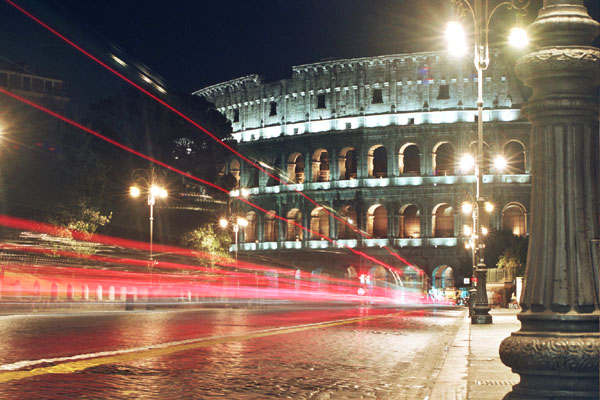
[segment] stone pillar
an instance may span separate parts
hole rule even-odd
[[[597,87],[600,82],[600,49],[587,46],[598,33],[600,24],[590,18],[582,0],[544,0],[544,6],[530,29],[537,47],[520,58],[516,66],[517,76],[533,89],[533,95],[522,110],[532,123],[531,142],[532,193],[531,198],[531,232],[524,290],[521,297],[522,312],[518,316],[522,328],[503,341],[500,347],[501,361],[521,376],[521,380],[504,399],[599,399],[600,317],[599,261],[594,259],[593,245],[600,237],[599,219],[600,199],[600,160],[598,125],[598,98]]]

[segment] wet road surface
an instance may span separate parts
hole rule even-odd
[[[451,309],[414,309],[358,307],[336,308],[287,308],[168,311],[144,311],[127,313],[48,314],[44,315],[0,317],[0,399],[8,399],[218,399],[256,399],[279,398],[306,399],[424,399],[430,394],[440,365],[459,326],[463,311]]]

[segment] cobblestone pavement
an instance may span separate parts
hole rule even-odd
[[[149,399],[262,399],[273,398],[320,399],[435,399],[436,382],[442,379],[456,379],[458,370],[465,377],[464,360],[454,359],[457,341],[464,336],[465,309],[405,309],[350,307],[338,308],[243,310],[143,311],[128,314],[120,313],[20,316],[0,317],[0,399],[65,399],[69,398],[106,399],[140,398]],[[449,362],[451,374],[442,367]]]

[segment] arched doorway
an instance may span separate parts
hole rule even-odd
[[[257,239],[257,234],[256,213],[253,211],[251,211],[246,214],[247,225],[244,229],[244,241],[247,243],[255,242]]]
[[[343,148],[341,152],[340,150],[338,161],[339,170],[340,172],[339,179],[342,180],[356,179],[357,175],[357,166],[356,153],[353,147]]]
[[[378,178],[387,177],[387,151],[383,145],[377,145],[370,148],[368,154],[368,176]]]
[[[303,229],[301,228],[302,224],[302,214],[298,209],[294,208],[288,212],[287,217],[288,222],[287,225],[287,234],[286,238],[288,241],[297,240],[303,240]]]
[[[399,158],[399,170],[400,174],[411,175],[420,175],[420,150],[416,144],[409,143],[405,145],[400,149]]]
[[[330,170],[329,153],[324,149],[318,149],[313,153],[312,160],[312,180],[315,182],[326,182],[330,180]]]
[[[505,230],[510,230],[514,235],[519,236],[523,236],[527,234],[527,225],[525,207],[518,203],[508,203],[504,208],[502,212],[502,228]]]
[[[303,155],[298,152],[294,152],[288,159],[288,175],[290,179],[294,180],[294,182],[300,184],[304,182],[305,178],[305,164]]]
[[[367,233],[374,238],[387,238],[387,210],[383,205],[379,204],[375,204],[368,209],[367,216]]]
[[[433,237],[454,237],[454,223],[453,208],[449,204],[443,203],[438,205],[433,209],[432,222],[432,231]]]
[[[311,228],[311,239],[323,239],[323,236],[329,237],[329,216],[323,207],[316,207],[311,214],[311,220],[310,224]]]
[[[401,210],[400,220],[399,227],[399,237],[408,238],[419,238],[421,235],[421,218],[419,209],[414,204],[410,204],[405,206]]]
[[[437,145],[434,149],[433,155],[434,175],[438,176],[453,175],[456,167],[455,156],[455,150],[451,143],[444,142]]]
[[[277,223],[275,211],[271,210],[269,213],[265,214],[264,221],[264,241],[269,242],[274,242],[278,241]]]
[[[507,164],[507,169],[506,173],[511,174],[526,174],[525,159],[525,149],[524,145],[520,142],[516,141],[509,141],[504,145],[503,150],[503,155],[506,160]]]
[[[455,287],[454,274],[453,268],[448,265],[443,265],[434,269],[433,273],[432,286],[437,289],[451,288]]]

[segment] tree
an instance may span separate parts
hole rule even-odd
[[[231,243],[231,237],[224,231],[215,231],[211,224],[196,228],[195,230],[182,234],[180,240],[180,244],[189,248],[219,256],[228,256],[228,249]]]

